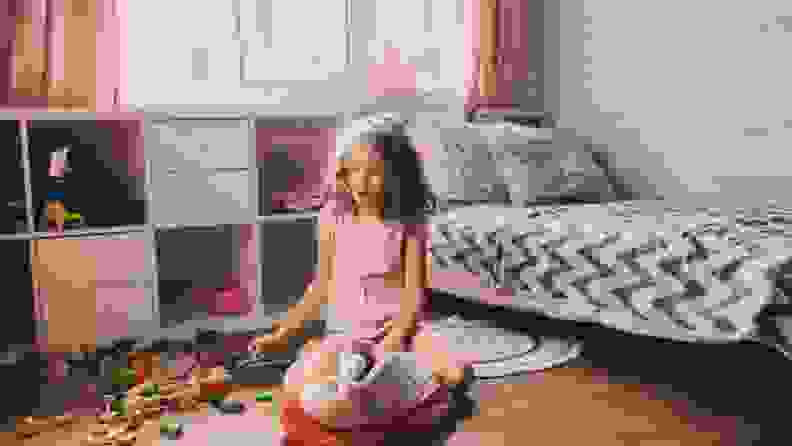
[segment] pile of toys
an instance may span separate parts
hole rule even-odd
[[[141,426],[159,422],[161,435],[170,438],[180,438],[184,427],[168,415],[180,411],[197,409],[207,403],[223,414],[238,414],[246,409],[242,402],[227,398],[231,388],[232,374],[249,367],[270,367],[281,368],[290,364],[291,360],[271,358],[250,352],[227,355],[223,366],[202,365],[197,358],[172,367],[162,367],[160,348],[152,347],[146,351],[133,348],[138,341],[129,339],[119,341],[94,356],[105,357],[122,362],[119,367],[111,367],[113,389],[107,388],[104,407],[97,410],[85,445],[120,446],[135,444]],[[75,421],[76,417],[68,414],[55,417],[27,417],[19,424],[17,433],[24,436],[36,435],[51,429],[63,427]],[[200,333],[196,340],[199,351],[207,350],[221,338],[215,333]],[[256,401],[277,409],[271,392],[264,392],[256,395]],[[101,372],[97,372],[102,376],[108,376]],[[277,425],[277,414],[274,419]]]
[[[165,379],[160,382],[150,381],[135,385],[123,394],[108,397],[108,404],[104,412],[98,417],[85,444],[92,445],[123,446],[133,444],[137,437],[137,431],[146,422],[172,410],[188,410],[198,408],[204,401],[220,406],[224,401],[227,376],[222,366],[210,369],[196,369],[186,381]],[[163,435],[172,438],[178,438],[182,432],[182,426],[164,415],[160,420],[160,430]],[[125,373],[133,374],[133,370]]]

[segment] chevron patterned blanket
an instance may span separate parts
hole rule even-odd
[[[631,333],[687,341],[729,342],[752,338],[757,335],[756,316],[768,303],[787,303],[781,279],[792,271],[792,211],[772,204],[756,209],[679,208],[662,201],[633,201],[616,203],[518,208],[485,205],[466,207],[434,216],[432,222],[432,288],[490,303],[539,312],[551,317],[597,323]],[[470,277],[474,276],[479,285],[471,290]]]

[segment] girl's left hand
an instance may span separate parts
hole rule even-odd
[[[404,350],[404,337],[402,334],[395,331],[389,331],[383,340],[383,352],[400,352]]]

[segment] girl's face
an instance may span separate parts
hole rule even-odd
[[[350,159],[340,161],[338,173],[338,178],[341,183],[352,195],[356,204],[360,207],[366,209],[382,209],[384,193],[384,161],[378,156],[372,146],[368,144],[354,144]]]

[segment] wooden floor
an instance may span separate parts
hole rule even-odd
[[[792,363],[779,354],[754,344],[714,345],[675,343],[621,334],[612,330],[585,328],[585,355],[566,367],[493,381],[474,383],[470,392],[475,403],[445,444],[452,445],[595,445],[678,446],[787,444],[777,440],[786,434],[789,423],[787,408],[792,400]],[[80,444],[87,434],[87,425],[83,424],[58,432],[50,432],[25,441],[9,436],[7,440],[0,438],[1,445],[44,446],[68,446]],[[144,427],[137,445],[159,445],[158,424]],[[248,400],[259,387],[239,387],[231,396]],[[267,422],[271,409],[258,406],[255,413]],[[212,430],[211,420],[204,429]]]
[[[613,445],[689,445],[693,446],[753,444],[735,441],[742,420],[734,417],[693,415],[685,402],[664,400],[656,397],[647,385],[611,382],[606,374],[591,368],[572,367],[556,369],[522,378],[520,382],[503,382],[476,384],[477,405],[471,415],[459,423],[457,431],[450,435],[446,444],[463,445],[580,444]],[[80,446],[88,435],[90,422],[86,420],[67,428],[45,433],[27,440],[11,439],[0,441],[3,445],[18,444],[22,446]],[[160,445],[158,423],[155,421],[142,427],[136,445]],[[232,397],[250,401],[256,391],[263,390],[259,387],[247,387],[234,390]],[[264,423],[269,423],[272,411],[271,405],[265,403],[252,408]],[[207,406],[192,414],[209,411]]]
[[[450,436],[447,445],[521,445],[528,438],[537,444],[668,445],[687,445],[696,446],[730,444],[721,441],[722,434],[691,425],[691,421],[680,416],[675,408],[665,402],[648,398],[639,387],[620,384],[609,384],[591,373],[590,369],[568,368],[537,375],[534,382],[485,384],[479,388],[481,400],[475,414],[462,422],[459,430]],[[90,420],[84,420],[69,427],[45,433],[30,439],[13,441],[25,446],[80,446],[89,434]],[[154,421],[140,428],[137,444],[143,446],[160,445],[159,424]],[[266,403],[253,408],[265,423],[270,421],[271,407]],[[247,399],[260,388],[243,388],[234,392],[233,397]],[[208,406],[190,414],[209,411]],[[3,441],[4,445],[14,443]]]

